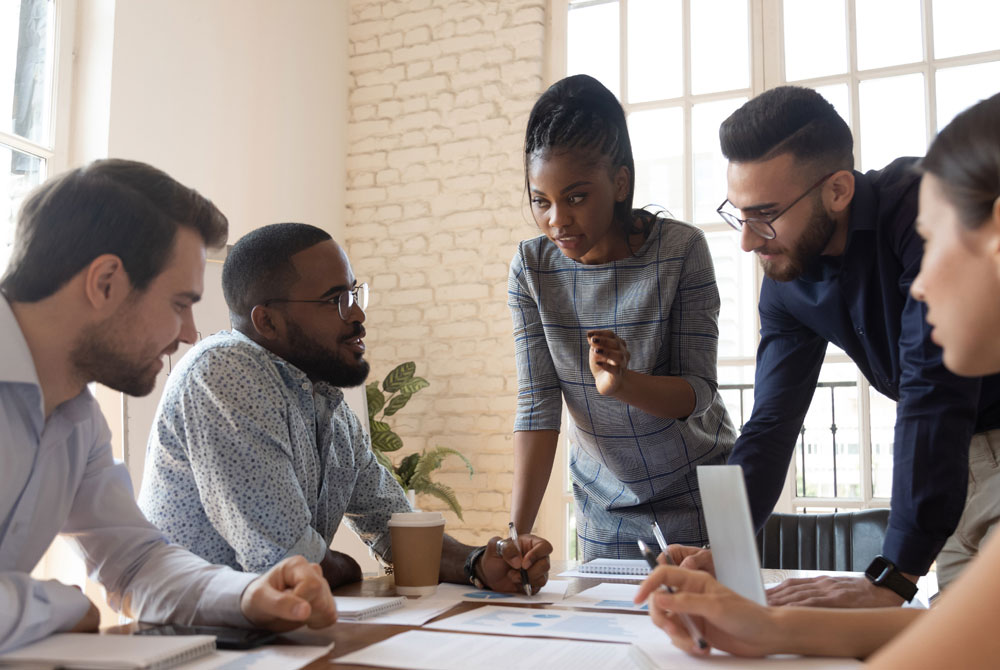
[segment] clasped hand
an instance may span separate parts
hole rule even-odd
[[[305,625],[311,628],[322,628],[335,623],[337,617],[335,603],[328,584],[319,565],[311,563],[301,556],[293,556],[283,560],[249,584],[242,594],[240,602],[241,611],[252,625],[276,631],[287,631]]]
[[[526,570],[533,592],[537,592],[547,583],[552,547],[548,541],[530,534],[520,534],[518,546],[512,539],[491,538],[477,568],[485,585],[494,591],[517,593],[523,593],[522,579],[520,571],[522,567]],[[500,552],[496,549],[499,543]]]

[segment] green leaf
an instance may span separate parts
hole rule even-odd
[[[390,431],[390,427],[388,423],[376,420],[370,420],[370,431],[373,437],[376,433],[380,433]]]
[[[403,391],[401,391],[392,397],[385,409],[384,416],[389,416],[393,415],[407,404],[411,396]]]
[[[402,386],[410,381],[413,377],[415,370],[415,363],[411,361],[400,364],[387,375],[383,382],[382,387],[386,392],[395,392],[400,390]]]
[[[401,386],[400,392],[408,395],[412,395],[420,390],[429,386],[430,385],[428,381],[420,377],[413,377],[410,381]]]
[[[429,483],[431,473],[440,467],[443,461],[447,456],[454,455],[460,457],[464,462],[470,473],[470,478],[474,471],[470,462],[463,454],[456,450],[451,448],[439,446],[429,451],[425,451],[422,455],[416,467],[415,476],[421,478],[426,479]]]
[[[366,394],[369,420],[372,420],[377,412],[380,411],[385,404],[385,397],[383,393],[379,391],[377,382],[372,382],[366,386]]]
[[[420,457],[420,453],[414,453],[404,457],[395,470],[397,477],[404,489],[410,488],[410,482]]]
[[[384,430],[377,432],[373,432],[372,437],[372,446],[375,451],[389,452],[396,451],[402,447],[403,443],[401,438],[391,430]]]
[[[455,493],[450,487],[426,480],[414,481],[410,484],[417,493],[431,495],[438,498],[446,503],[456,514],[460,520],[463,520],[462,509]]]

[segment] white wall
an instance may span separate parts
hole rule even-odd
[[[110,114],[109,155],[147,160],[201,191],[216,202],[230,219],[230,242],[262,224],[291,220],[304,221],[325,228],[336,237],[343,232],[344,177],[347,75],[346,4],[337,0],[298,0],[294,3],[265,0],[147,0],[116,3]]]
[[[96,4],[81,3],[77,26],[73,159],[78,164],[102,155],[147,161],[212,199],[230,218],[230,243],[258,226],[279,221],[301,220],[324,228],[336,237],[343,237],[347,70],[347,5],[337,0],[298,0],[294,3],[259,0],[145,0],[141,2],[102,0]],[[134,474],[139,474],[152,415],[159,397],[159,387],[149,398],[124,400],[124,420],[112,421],[113,429],[123,433],[124,453]],[[207,273],[205,304],[217,307],[198,328],[206,335],[227,324],[217,273]]]

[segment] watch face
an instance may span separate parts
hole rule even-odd
[[[865,570],[865,574],[874,584],[879,584],[894,568],[893,564],[881,556],[876,556],[871,563]]]

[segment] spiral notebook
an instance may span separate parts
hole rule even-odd
[[[387,613],[402,607],[407,601],[406,596],[386,597],[339,597],[335,598],[338,619],[344,621],[357,621]]]
[[[39,641],[0,655],[0,666],[14,666],[20,668],[34,667],[107,670],[165,670],[209,654],[215,650],[215,638],[211,636],[178,636],[164,637],[64,633],[50,636]]]
[[[615,559],[599,558],[580,565],[577,569],[580,573],[591,574],[644,576],[649,574],[649,567],[645,560],[639,559]]]

